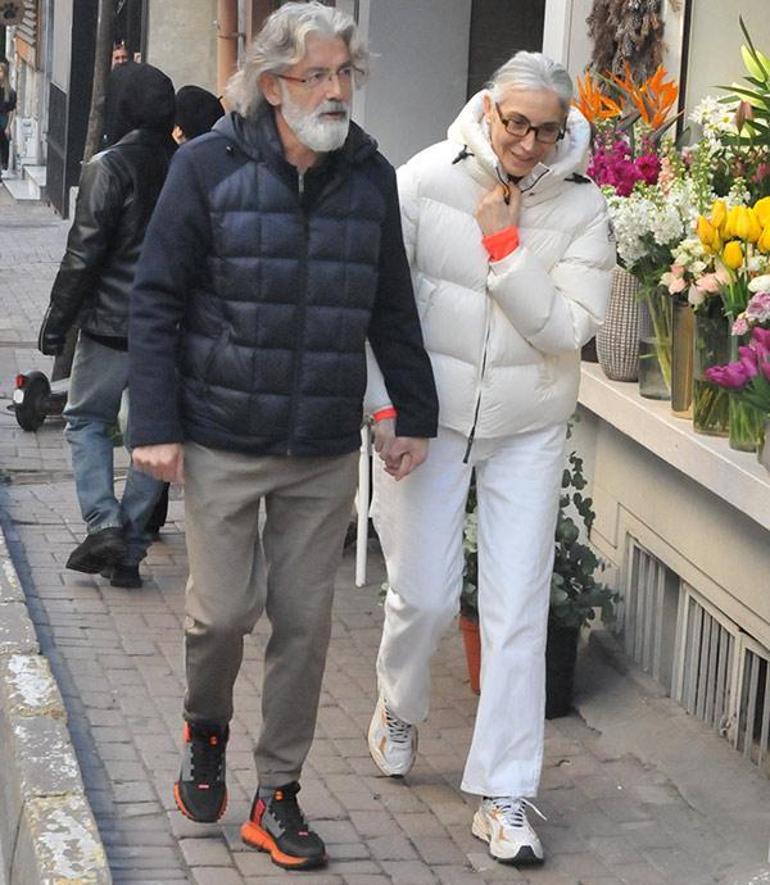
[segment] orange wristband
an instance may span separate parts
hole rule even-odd
[[[519,237],[518,228],[512,225],[497,232],[483,237],[482,242],[488,253],[490,261],[500,261],[513,251],[519,246]]]
[[[392,405],[378,410],[372,414],[372,419],[375,423],[392,418],[397,418],[397,410]]]

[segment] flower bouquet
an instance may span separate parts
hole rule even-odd
[[[715,366],[706,370],[707,379],[729,391],[731,401],[744,407],[739,413],[740,422],[736,431],[744,445],[734,447],[749,451],[762,449],[766,423],[770,415],[770,330],[757,325],[751,329],[747,344],[738,346],[738,360],[722,366]],[[763,293],[765,302],[770,302],[770,293]],[[732,425],[733,417],[731,413],[731,444],[733,430]],[[764,306],[757,308],[764,313]]]

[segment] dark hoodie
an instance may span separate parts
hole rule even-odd
[[[159,70],[149,65],[129,63],[111,71],[108,91],[113,112],[113,135],[119,138],[117,142],[94,157],[83,167],[74,221],[68,237],[67,249],[51,292],[51,302],[41,330],[39,344],[43,352],[52,352],[80,313],[80,327],[86,334],[119,349],[125,349],[128,332],[129,298],[135,270],[148,223],[165,178],[175,145],[170,135],[174,119],[174,92],[171,80]]]
[[[108,144],[114,144],[135,128],[169,133],[174,126],[175,98],[171,81],[162,71],[148,64],[129,62],[113,69],[109,75],[106,103],[106,131]]]

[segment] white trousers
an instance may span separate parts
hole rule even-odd
[[[428,459],[412,474],[397,484],[375,458],[373,516],[386,560],[390,588],[385,599],[385,621],[377,663],[379,688],[398,717],[414,725],[428,717],[431,660],[440,638],[458,613],[463,571],[463,524],[471,471],[475,467],[478,505],[479,608],[482,646],[481,691],[473,735],[461,786],[464,791],[484,796],[533,797],[537,792],[542,765],[544,726],[546,628],[566,433],[565,423],[538,431],[497,439],[474,441],[469,464],[462,464],[467,440],[460,434],[441,428],[437,439],[431,441]]]

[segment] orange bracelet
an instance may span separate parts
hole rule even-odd
[[[389,406],[378,410],[372,414],[372,419],[375,423],[392,418],[396,418],[398,413],[394,406]]]

